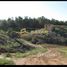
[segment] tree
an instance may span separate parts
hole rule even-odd
[[[16,16],[15,20],[16,30],[20,31],[21,28],[22,30],[23,26],[23,18],[19,16],[18,19]]]
[[[0,26],[0,30],[1,29],[5,31],[7,31],[8,27],[7,21],[6,20],[2,20],[2,22]]]

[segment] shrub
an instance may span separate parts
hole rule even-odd
[[[9,31],[8,34],[9,37],[14,38],[19,38],[20,37],[19,34],[14,31]]]

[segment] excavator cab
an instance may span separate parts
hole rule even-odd
[[[22,28],[20,32],[23,34],[27,34],[28,32],[27,33],[26,28],[23,29]]]

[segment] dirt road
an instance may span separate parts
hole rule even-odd
[[[36,55],[34,55],[30,57],[23,58],[19,58],[15,59],[14,57],[13,61],[17,64],[15,65],[63,65],[67,64],[67,58],[63,58],[62,54],[56,50],[58,49],[56,48],[48,48],[48,51],[44,53]]]

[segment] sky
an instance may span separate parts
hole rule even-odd
[[[14,18],[19,16],[23,17],[27,16],[32,18],[35,17],[35,18],[43,16],[49,19],[55,18],[54,19],[63,21],[67,21],[67,1],[0,1],[0,19],[7,19],[13,17]]]

